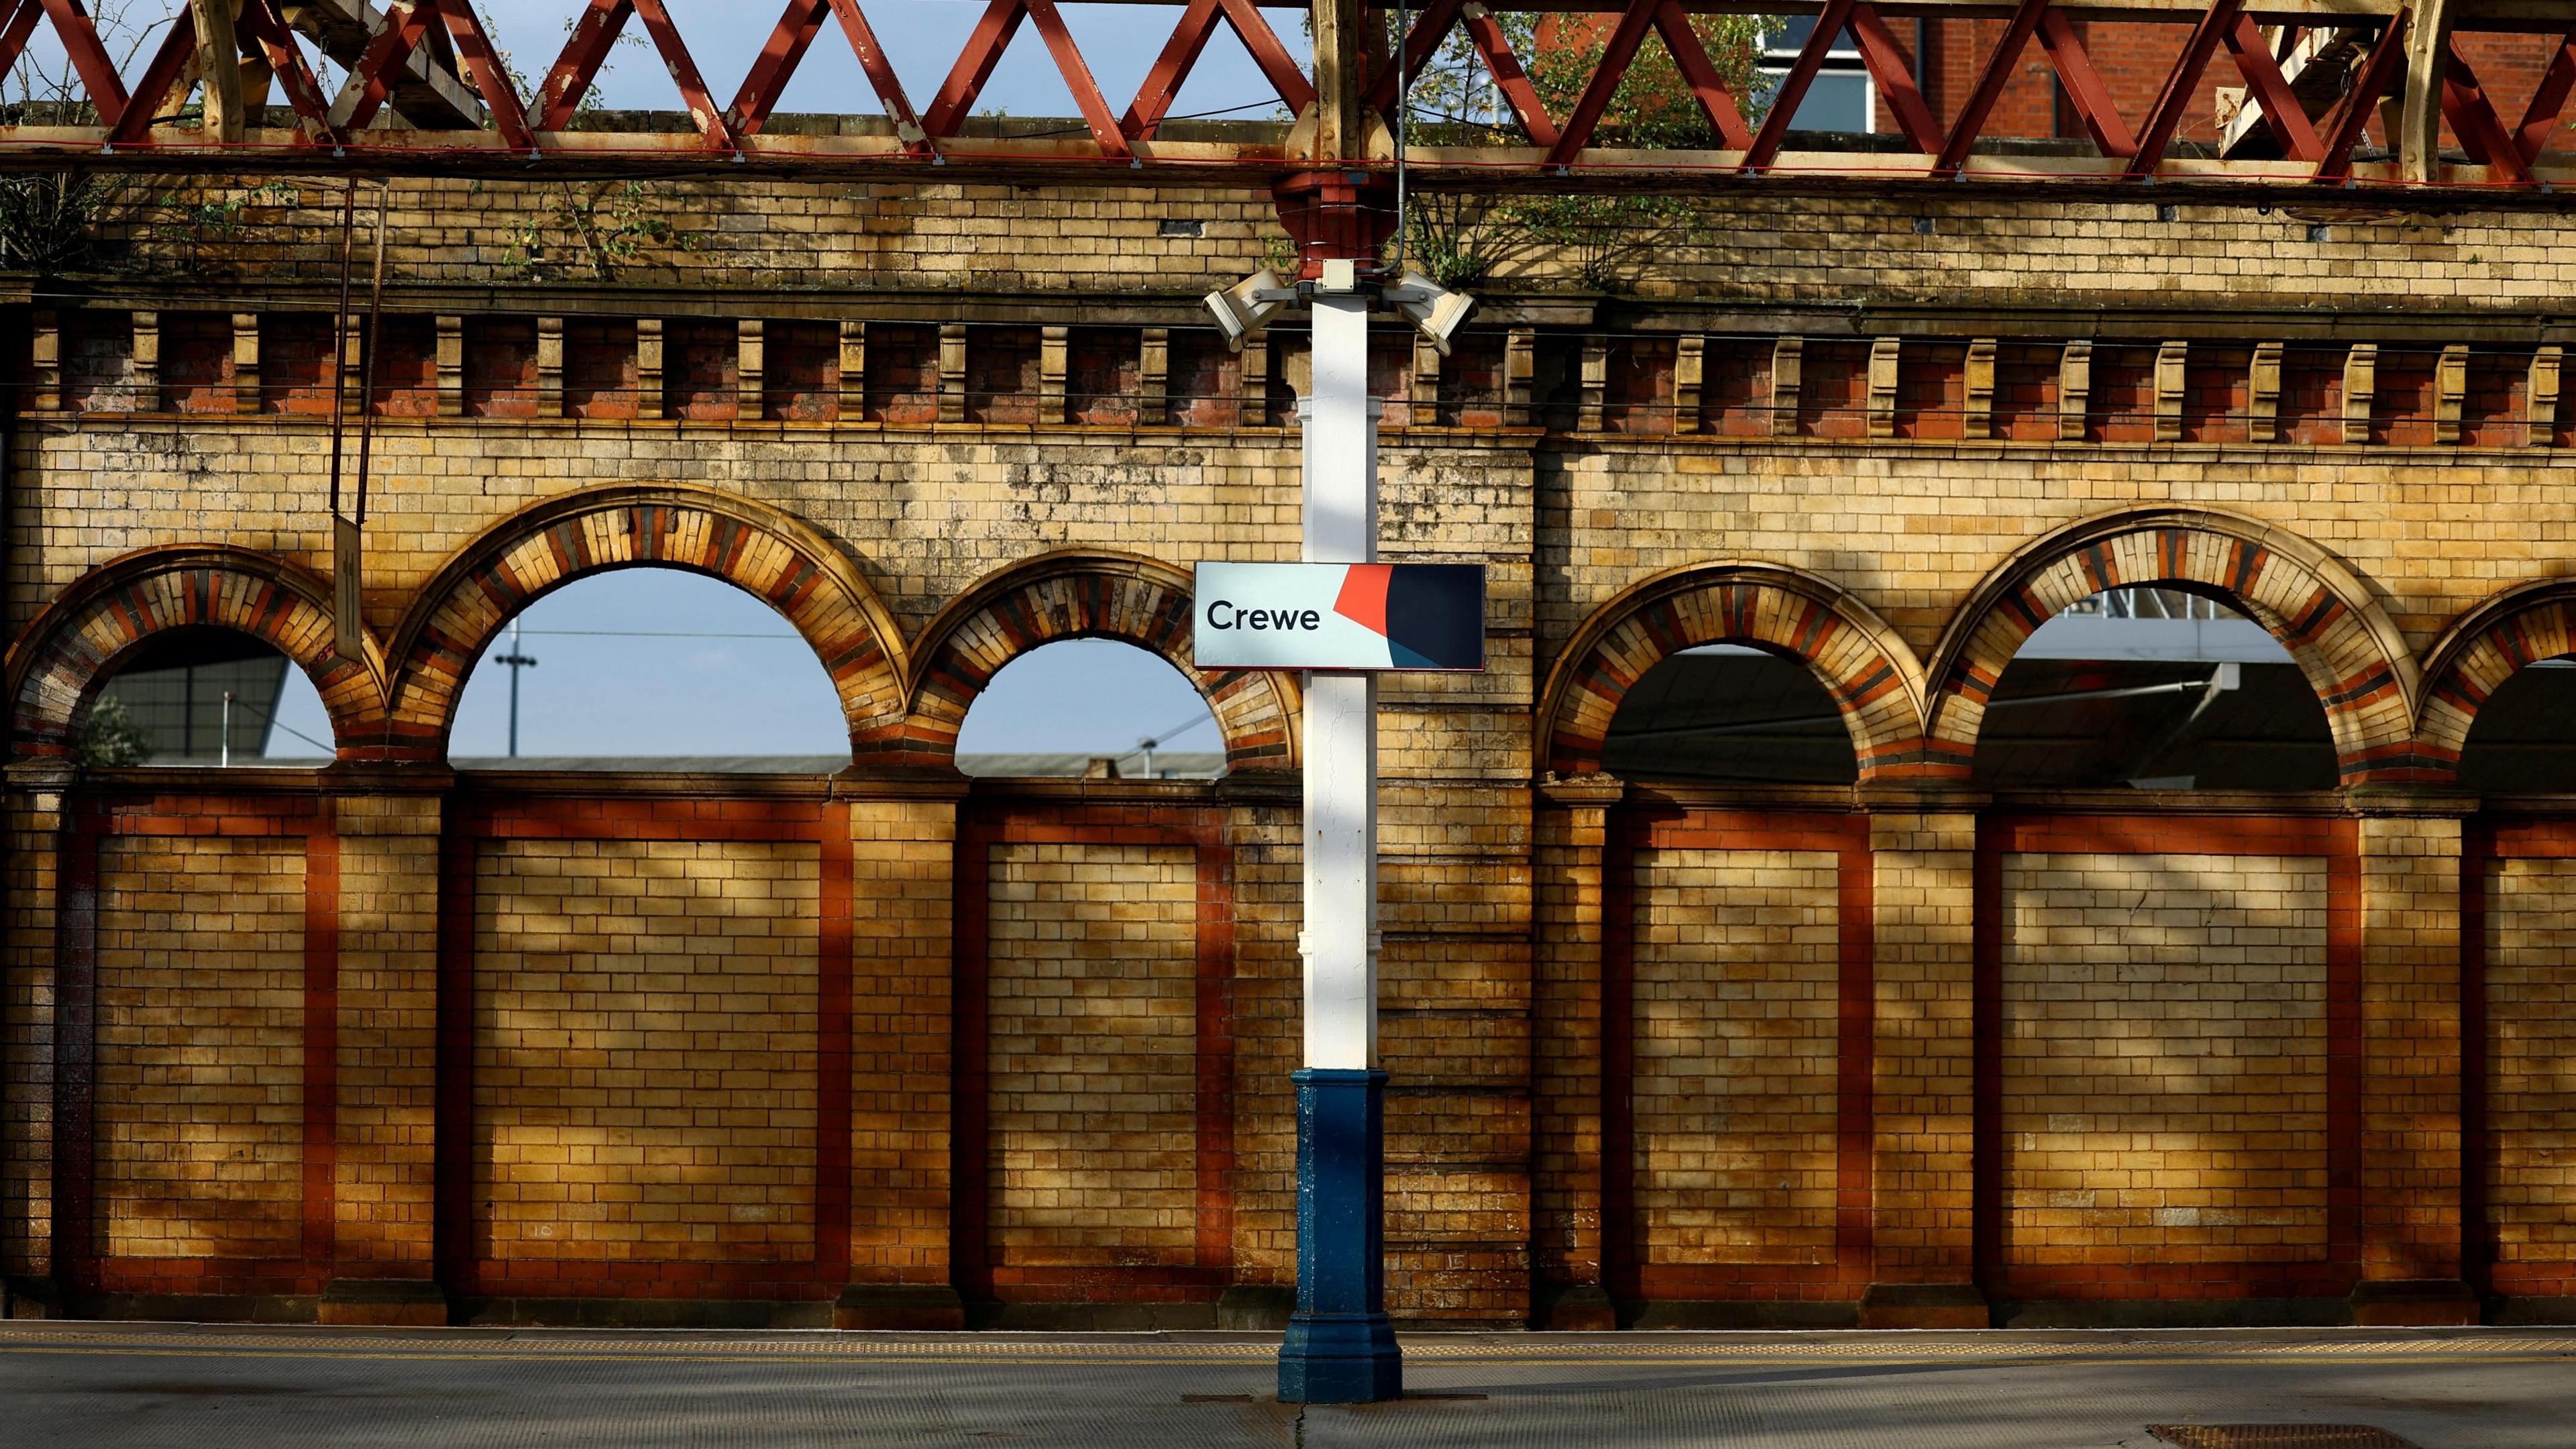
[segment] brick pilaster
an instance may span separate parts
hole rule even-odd
[[[1973,1281],[1974,1147],[1974,879],[1977,818],[1962,800],[1910,799],[1892,793],[1871,812],[1875,965],[1873,1282],[1862,1304],[1863,1327],[1987,1327],[1989,1308]]]
[[[1608,815],[1625,789],[1615,777],[1593,776],[1544,786],[1534,826],[1538,932],[1534,1009],[1536,1017],[1532,1092],[1539,1126],[1533,1148],[1532,1219],[1533,1323],[1544,1329],[1593,1331],[1616,1327],[1615,1312],[1603,1281],[1601,1154],[1603,914]]]
[[[2360,795],[2361,914],[2362,1144],[2360,1175],[2363,1282],[2353,1295],[2355,1317],[2365,1324],[2466,1324],[2478,1321],[2478,1306],[2464,1279],[2461,1259],[2463,1186],[2461,935],[2463,820],[2471,800],[2373,791]]]

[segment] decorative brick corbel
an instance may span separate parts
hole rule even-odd
[[[2062,441],[2081,441],[2084,437],[2089,414],[2091,370],[2093,343],[2085,339],[2066,341],[2062,355],[2058,413],[2058,438]]]
[[[962,423],[966,418],[967,349],[968,335],[965,323],[953,322],[942,324],[939,335],[936,390],[938,421],[945,423]]]
[[[1144,426],[1160,426],[1168,421],[1170,389],[1169,366],[1169,328],[1142,328],[1140,338],[1138,423]]]
[[[865,416],[865,322],[844,319],[839,325],[839,356],[836,380],[838,399],[838,417],[845,421],[857,421]]]
[[[1046,326],[1041,329],[1039,420],[1045,423],[1061,424],[1068,420],[1069,330],[1068,326]]]
[[[1983,440],[1991,438],[1998,340],[1991,337],[1970,340],[1964,364],[1961,434],[1964,439]]]
[[[464,415],[463,380],[463,320],[462,316],[442,315],[435,319],[435,352],[437,415],[443,418],[458,418]],[[647,416],[659,416],[659,391],[657,386],[643,396],[652,400]],[[657,385],[659,353],[659,322],[653,322],[654,340]],[[236,367],[238,376],[241,363],[237,352]],[[237,324],[236,341],[238,348],[240,333]]]
[[[736,421],[760,421],[765,412],[766,386],[765,322],[741,318],[737,323],[736,383],[734,400]]]
[[[2537,348],[2530,366],[2526,394],[2527,402],[2526,445],[2546,447],[2552,443],[2556,427],[2562,387],[2562,346],[2551,344]]]
[[[1506,344],[1504,378],[1504,420],[1508,427],[1526,427],[1531,425],[1535,376],[1535,331],[1529,328],[1515,328],[1508,333]]]
[[[1768,404],[1770,436],[1779,437],[1793,436],[1796,432],[1799,407],[1803,384],[1803,341],[1801,337],[1790,336],[1777,339],[1774,348]]]
[[[2284,344],[2277,341],[2259,343],[2253,351],[2249,372],[2247,396],[2247,437],[2249,442],[2267,444],[2278,441],[2278,413],[2281,394]]]
[[[2341,426],[2341,441],[2349,446],[2367,444],[2372,411],[2375,404],[2377,344],[2360,343],[2352,346],[2348,354],[2343,376]]]
[[[562,418],[565,414],[565,320],[559,316],[540,316],[536,323],[537,365],[537,415],[541,418]]]
[[[157,311],[137,311],[132,314],[132,384],[136,411],[154,413],[166,411],[160,377],[160,337]]]
[[[233,337],[235,380],[235,412],[254,415],[260,410],[262,397],[260,317],[256,314],[240,313],[233,317]],[[441,318],[442,401],[445,397],[447,324],[452,319]],[[461,369],[461,340],[458,355]],[[457,414],[461,414],[461,393]]]
[[[1868,367],[1867,433],[1870,438],[1892,438],[1895,434],[1902,339],[1884,336],[1873,341]]]
[[[2469,349],[2466,343],[2445,345],[2436,365],[2434,407],[2434,441],[2442,446],[2460,443],[2467,385]]]
[[[63,411],[62,327],[59,314],[48,309],[34,312],[31,321],[31,381],[34,389],[33,410],[48,413]]]
[[[2153,439],[2160,442],[2180,441],[2187,390],[2188,343],[2174,339],[2160,345],[2155,365]]]
[[[1238,423],[1242,426],[1262,426],[1268,424],[1267,407],[1271,356],[1266,334],[1245,339],[1240,355],[1238,385]]]
[[[1676,349],[1672,430],[1677,434],[1698,432],[1705,380],[1706,338],[1696,333],[1678,338]]]
[[[1608,360],[1608,338],[1597,334],[1585,337],[1580,354],[1580,409],[1577,430],[1583,432],[1597,432],[1603,429],[1605,421]]]
[[[668,395],[665,385],[665,324],[660,318],[645,318],[637,320],[637,366],[638,414],[640,418],[662,419],[670,416]]]

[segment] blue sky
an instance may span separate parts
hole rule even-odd
[[[718,580],[666,569],[632,569],[589,577],[542,599],[521,615],[523,654],[539,662],[520,674],[522,756],[831,755],[846,753],[849,738],[830,679],[812,652],[765,602]],[[1192,753],[1220,748],[1206,707],[1179,671],[1147,652],[1109,641],[1081,640],[1046,646],[1007,665],[969,713],[959,752],[1124,754],[1143,736],[1190,722],[1196,727],[1170,736],[1170,748]],[[509,650],[506,630],[468,679],[450,752],[458,759],[506,754],[510,670],[491,661]],[[278,758],[320,753],[288,731],[328,741],[328,721],[309,679],[291,670],[271,751]]]
[[[984,10],[983,0],[861,0],[863,10],[916,108],[927,108]],[[1113,112],[1123,113],[1180,13],[1180,7],[1066,4],[1059,8]],[[670,13],[718,102],[730,102],[785,8],[784,0],[665,0]],[[1076,111],[1035,27],[1024,22],[986,87],[978,106],[1021,115],[1072,116]],[[873,112],[880,110],[835,22],[828,22],[780,102],[782,111]],[[583,8],[576,0],[482,0],[480,10],[498,45],[511,51],[518,68],[533,79],[549,68],[563,45],[565,23]],[[1173,114],[1183,115],[1276,98],[1229,29],[1221,26],[1174,105]],[[650,46],[622,45],[600,90],[600,103],[614,107],[674,108],[678,94]],[[1266,11],[1274,32],[1301,59],[1308,51],[1299,10]],[[642,37],[641,22],[630,21],[625,34]]]
[[[847,750],[847,736],[827,675],[783,621],[758,600],[713,580],[662,570],[634,570],[589,579],[542,600],[522,618],[524,651],[541,662],[521,676],[522,755],[831,754]],[[960,752],[1112,754],[1132,749],[1139,737],[1206,714],[1180,673],[1144,652],[1097,640],[1037,650],[1004,670],[968,719]],[[983,0],[864,0],[863,7],[915,106],[927,107],[984,10]],[[1063,5],[1070,29],[1113,112],[1124,112],[1179,14],[1179,6]],[[715,98],[729,103],[771,31],[784,0],[666,0]],[[1257,119],[1275,97],[1229,28],[1218,29],[1173,108],[1174,116],[1221,110]],[[1025,23],[985,88],[978,107],[1022,115],[1072,116],[1075,107],[1035,28]],[[483,0],[480,10],[496,41],[532,81],[553,64],[579,0]],[[779,103],[782,111],[879,111],[836,24],[828,24]],[[461,703],[452,751],[459,757],[498,756],[507,749],[508,669],[478,665]],[[654,50],[631,42],[621,46],[596,93],[610,107],[676,108],[677,93]],[[283,728],[328,740],[327,720],[308,681],[294,673],[279,712]],[[1299,11],[1266,12],[1281,40],[1301,58],[1308,52]],[[1215,750],[1215,731],[1204,724],[1172,738],[1172,749]],[[284,732],[272,747],[279,756],[314,751]]]

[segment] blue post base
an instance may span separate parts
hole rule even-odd
[[[1383,1307],[1383,1090],[1387,1074],[1371,1069],[1304,1069],[1293,1075],[1298,1095],[1299,1300],[1281,1349],[1278,1395],[1283,1402],[1364,1404],[1403,1396],[1401,1352]]]

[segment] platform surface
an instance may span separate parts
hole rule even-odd
[[[1377,1406],[1301,1409],[1273,1401],[1275,1338],[1251,1333],[1063,1336],[338,1329],[22,1322],[0,1325],[0,1443],[66,1446],[502,1446],[815,1445],[960,1446],[1533,1446],[1951,1446],[1997,1449],[2167,1445],[2149,1426],[2312,1426],[2230,1443],[2365,1443],[2316,1432],[2327,1425],[2368,1426],[2425,1449],[2568,1446],[2576,1433],[2576,1329],[1538,1335],[1407,1334],[1408,1401]]]

